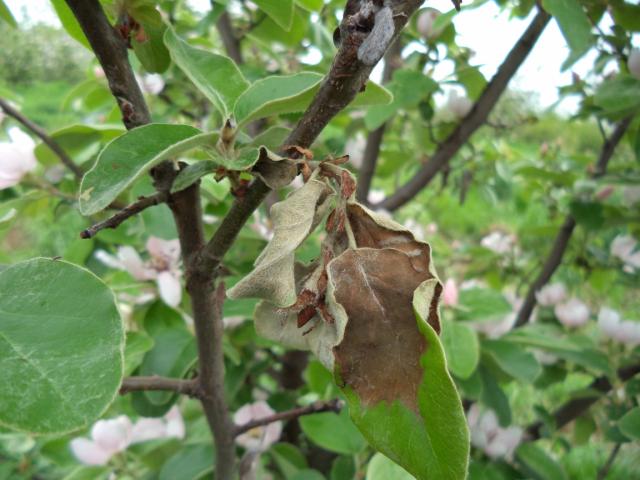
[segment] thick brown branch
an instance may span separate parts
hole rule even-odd
[[[338,399],[327,401],[319,401],[305,407],[296,408],[288,411],[282,412],[246,423],[246,424],[236,426],[235,432],[235,436],[241,435],[241,434],[258,427],[264,426],[274,422],[293,419],[301,416],[324,412],[332,412],[339,413],[344,405],[343,401]]]
[[[98,59],[106,75],[110,89],[117,102],[122,114],[122,119],[127,129],[150,123],[151,119],[145,100],[128,61],[128,55],[126,42],[110,24],[98,0],[65,0],[74,14]]]
[[[561,263],[576,225],[576,221],[572,215],[568,214],[563,223],[556,237],[552,248],[538,276],[530,286],[524,301],[519,311],[514,327],[515,328],[525,325],[529,320],[536,303],[535,295],[551,278]],[[621,140],[629,125],[632,118],[628,118],[619,123],[610,137],[604,144],[591,178],[597,178],[603,176],[606,172],[608,164],[617,146]]]
[[[90,227],[80,233],[80,237],[84,239],[88,239],[93,237],[100,231],[104,229],[115,229],[122,223],[129,218],[137,214],[150,207],[163,203],[167,200],[168,196],[167,192],[159,192],[155,194],[147,197],[141,197],[135,202],[125,207],[109,218]]]
[[[72,172],[78,180],[82,178],[84,172],[72,160],[55,140],[48,135],[44,129],[29,119],[20,112],[12,107],[6,100],[0,98],[0,108],[8,115],[12,117],[34,133],[37,136],[57,155],[66,168]]]
[[[605,394],[612,390],[613,386],[606,376],[602,376],[595,379],[588,388],[595,393],[572,399],[559,408],[553,415],[555,422],[555,428],[559,429],[581,416],[585,412]],[[618,369],[617,374],[619,380],[623,382],[628,381],[640,372],[640,364],[633,364]],[[528,437],[533,440],[540,438],[542,433],[543,422],[536,422],[527,428]]]
[[[511,50],[469,113],[416,174],[416,175],[392,195],[374,207],[391,211],[395,210],[407,203],[424,188],[453,157],[479,127],[483,125],[491,111],[506,88],[510,80],[527,57],[551,18],[545,11],[539,10],[529,26]]]
[[[285,141],[283,145],[295,145],[305,148],[310,147],[320,133],[333,117],[348,105],[362,89],[375,65],[366,65],[358,59],[358,49],[368,34],[355,29],[351,30],[350,23],[353,17],[345,14],[340,27],[343,36],[341,46],[335,57],[330,71],[313,100],[294,129]],[[205,269],[214,270],[218,265],[232,244],[243,225],[271,190],[260,180],[255,180],[245,196],[236,200],[220,226],[204,250],[202,256],[202,264]],[[394,36],[389,42],[394,41],[410,17],[424,0],[392,0],[392,4],[395,29]]]
[[[168,378],[156,376],[142,377],[130,377],[124,378],[119,393],[123,395],[136,391],[170,391],[194,397],[200,396],[198,380],[194,379],[182,379]]]

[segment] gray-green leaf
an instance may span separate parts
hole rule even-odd
[[[13,429],[43,434],[69,432],[80,428],[98,419],[116,396],[123,376],[124,331],[113,293],[102,281],[90,272],[67,262],[38,258],[13,265],[0,272],[0,389],[2,393],[2,407],[0,411],[0,424]]]

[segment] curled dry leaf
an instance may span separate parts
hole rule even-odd
[[[271,214],[274,227],[274,236],[265,249],[256,260],[254,270],[231,289],[228,293],[229,298],[244,298],[249,297],[266,299],[278,306],[284,307],[293,304],[296,299],[294,268],[294,252],[324,217],[329,205],[329,201],[332,191],[326,183],[317,179],[317,175],[283,201],[274,205],[271,210]]]
[[[252,173],[257,176],[270,188],[276,190],[284,187],[290,184],[297,175],[298,171],[297,162],[287,158],[278,156],[264,147],[261,147],[259,151],[259,157],[252,169]]]

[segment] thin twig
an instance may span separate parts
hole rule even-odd
[[[81,168],[77,166],[56,141],[48,135],[44,129],[26,117],[20,112],[12,107],[6,100],[0,98],[0,108],[8,115],[12,117],[34,133],[37,136],[57,155],[66,168],[68,168],[75,176],[79,180],[83,177],[83,172]]]
[[[598,472],[597,476],[597,480],[604,480],[607,476],[620,450],[622,443],[616,443],[612,449],[605,464]]]
[[[236,426],[235,431],[235,437],[255,428],[267,425],[274,422],[293,419],[301,416],[325,412],[332,412],[339,413],[344,406],[344,402],[339,399],[335,399],[328,401],[320,401],[304,407],[301,407],[282,412],[245,423],[245,424]]]
[[[439,147],[426,164],[406,183],[393,194],[383,201],[372,207],[392,211],[406,204],[422,190],[454,156],[476,131],[483,125],[513,76],[529,54],[551,18],[551,16],[540,8],[531,23],[509,53],[495,75],[487,85],[469,113]]]
[[[141,197],[135,202],[125,207],[109,218],[90,227],[80,233],[80,237],[84,239],[88,239],[93,237],[100,231],[104,229],[115,229],[122,223],[129,218],[137,214],[150,207],[163,203],[167,201],[168,195],[166,192],[159,192],[153,195],[145,197]]]
[[[597,378],[590,384],[589,389],[594,392],[592,395],[581,396],[570,400],[553,413],[555,428],[559,429],[563,427],[579,417],[606,394],[613,389],[613,385],[605,375]],[[640,372],[640,363],[619,368],[616,373],[619,380],[625,382],[632,378]],[[544,424],[539,421],[534,423],[527,428],[527,435],[529,439],[535,440],[541,437]]]
[[[199,382],[195,379],[182,379],[168,378],[157,376],[137,376],[135,377],[128,377],[123,379],[119,392],[122,396],[135,391],[171,391],[176,393],[183,394],[193,397],[200,397]]]
[[[228,56],[233,59],[236,64],[243,64],[244,62],[240,45],[240,41],[235,32],[230,20],[229,13],[225,10],[219,17],[216,23],[216,27],[221,38]]]
[[[546,285],[562,262],[563,257],[569,244],[572,234],[576,226],[576,219],[569,213],[565,219],[555,238],[552,248],[538,276],[530,286],[524,301],[518,313],[514,328],[520,327],[526,324],[529,320],[536,303],[536,292]],[[591,176],[593,178],[597,178],[603,176],[606,172],[608,164],[615,150],[628,128],[632,118],[627,118],[619,123],[612,134],[604,143],[602,148],[595,168]]]

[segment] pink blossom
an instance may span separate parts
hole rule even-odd
[[[180,280],[182,274],[179,267],[180,259],[180,247],[179,240],[165,240],[155,237],[150,237],[147,242],[146,248],[150,255],[150,259],[144,262],[135,249],[129,246],[119,247],[115,257],[102,250],[96,251],[96,258],[111,268],[127,271],[135,279],[141,281],[156,280],[160,296],[167,305],[176,307],[180,304],[182,296],[182,288]]]
[[[444,285],[442,296],[443,305],[448,306],[455,306],[458,304],[459,294],[458,288],[456,283],[454,279],[449,278]]]
[[[236,438],[236,442],[247,450],[259,452],[267,450],[269,446],[276,442],[280,437],[282,429],[282,422],[273,422],[267,425],[254,428],[240,435]],[[263,401],[258,401],[254,403],[245,405],[236,412],[234,416],[234,422],[239,425],[243,425],[251,421],[258,420],[272,415],[275,413],[267,403]]]
[[[555,283],[553,284],[545,285],[544,287],[535,293],[536,298],[538,303],[543,306],[553,306],[563,301],[566,297],[566,291],[565,287],[563,283]]]
[[[416,23],[416,27],[419,33],[425,40],[429,40],[435,37],[439,32],[434,31],[433,25],[435,21],[440,14],[439,12],[433,9],[426,9],[421,12],[418,18]]]
[[[11,127],[8,132],[11,142],[0,142],[0,190],[8,188],[18,184],[27,173],[35,169],[37,164],[36,158],[34,152],[35,143],[30,136],[25,133],[17,127]]]
[[[586,304],[574,297],[565,302],[556,305],[554,309],[555,314],[560,323],[569,328],[574,328],[579,327],[587,323],[590,313]]]

